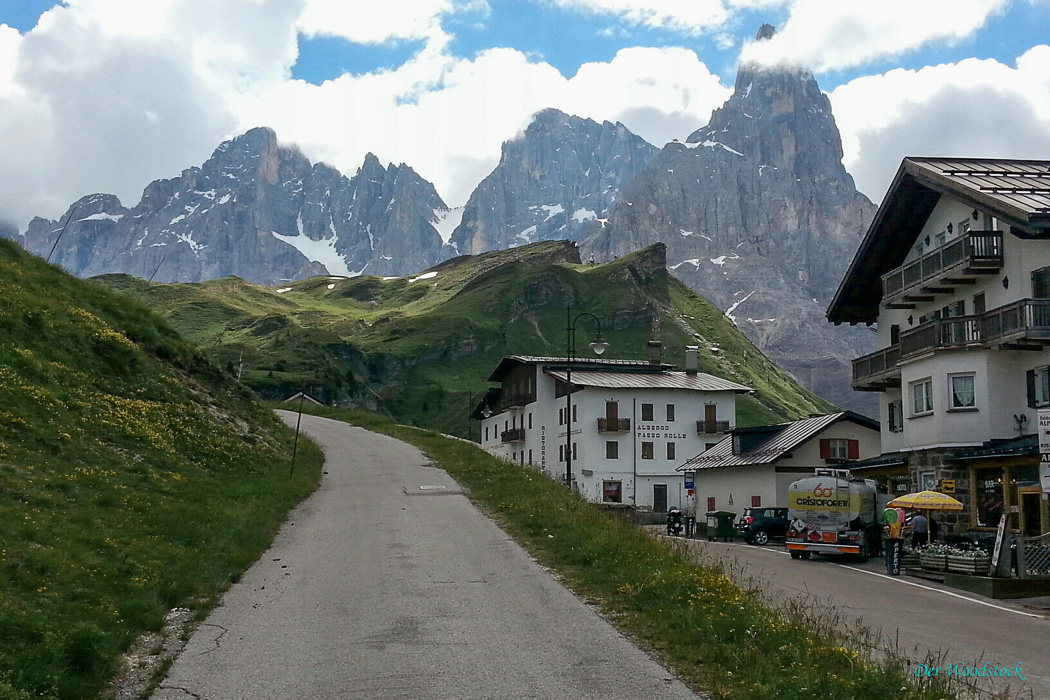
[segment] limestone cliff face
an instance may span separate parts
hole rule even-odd
[[[664,147],[646,171],[629,183],[607,223],[593,226],[581,243],[582,257],[604,261],[662,240],[666,244],[669,270],[732,317],[757,346],[819,394],[841,406],[870,410],[869,403],[850,390],[850,360],[873,347],[873,334],[863,329],[829,327],[823,314],[877,207],[856,190],[842,163],[841,141],[828,100],[810,73],[796,69],[747,65],[740,68],[733,96],[712,115],[709,125],[693,133],[685,143],[673,142]]]
[[[577,240],[590,223],[607,217],[625,184],[646,167],[658,150],[619,123],[603,123],[568,115],[551,108],[538,113],[521,138],[504,143],[500,163],[477,187],[466,204],[461,222],[453,233],[452,242],[461,254],[473,254],[551,239]]]
[[[179,177],[150,183],[137,206],[128,210],[113,195],[95,194],[76,201],[59,221],[33,219],[23,242],[34,253],[46,256],[65,225],[53,261],[82,277],[117,271],[160,281],[193,282],[233,275],[264,284],[278,284],[316,274],[354,275],[363,273],[396,276],[417,273],[450,255],[433,225],[445,207],[433,187],[405,165],[384,167],[369,153],[359,171],[350,179],[325,164],[312,164],[296,149],[281,147],[272,129],[258,128],[220,145],[204,165],[185,170]]]

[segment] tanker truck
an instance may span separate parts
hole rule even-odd
[[[787,532],[786,547],[793,559],[807,559],[814,553],[829,555],[852,555],[866,561],[869,556],[879,554],[881,549],[881,526],[876,522],[877,506],[876,484],[872,480],[853,478],[847,469],[817,469],[814,475],[794,482],[788,488],[788,511],[789,527]]]

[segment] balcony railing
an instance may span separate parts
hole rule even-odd
[[[900,344],[897,344],[854,360],[853,365],[853,388],[868,390],[874,389],[883,390],[889,386],[899,385]]]
[[[1018,347],[1035,347],[1050,344],[1050,299],[1023,299],[978,315],[962,316],[930,320],[913,329],[901,332],[899,344],[853,360],[853,385],[855,389],[883,390],[888,386],[899,386],[899,362],[926,353],[944,349],[969,347],[988,348],[1012,344]]]
[[[699,420],[697,423],[697,435],[723,433],[730,429],[729,420]]]
[[[630,432],[630,418],[625,418],[619,419],[597,418],[597,429],[599,433],[612,432]]]
[[[532,396],[526,393],[508,393],[502,395],[499,404],[500,411],[526,405],[534,400]]]
[[[954,275],[964,276],[994,273],[1003,267],[1002,231],[971,231],[958,238],[933,250],[920,258],[882,275],[883,302],[888,304],[908,294],[928,293],[939,283],[951,284],[945,278]]]
[[[525,428],[515,428],[507,430],[501,432],[501,443],[521,442],[525,440]]]

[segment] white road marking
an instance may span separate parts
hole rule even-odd
[[[935,588],[909,581],[903,580],[899,578],[846,565],[841,565],[845,568],[886,579],[898,583],[915,587],[929,591],[936,592],[959,599],[966,600],[981,605],[1003,611],[1009,612],[1020,615],[1039,619],[1043,619],[1043,616],[1035,614],[1024,612],[1010,608],[997,605],[956,593]]]
[[[964,600],[995,609],[1033,618],[1044,619],[1044,616],[997,605],[967,596],[904,580],[898,577],[891,576],[843,564],[839,564],[841,567],[862,573],[880,577],[896,583],[913,586],[925,590],[939,593]],[[745,545],[756,549],[782,555],[789,555],[789,552],[781,550],[770,550],[749,545]]]

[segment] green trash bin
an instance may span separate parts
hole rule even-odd
[[[707,537],[709,541],[713,541],[718,538],[722,538],[726,542],[730,541],[734,536],[735,532],[734,527],[735,513],[724,511],[714,511],[706,513],[707,529]]]

